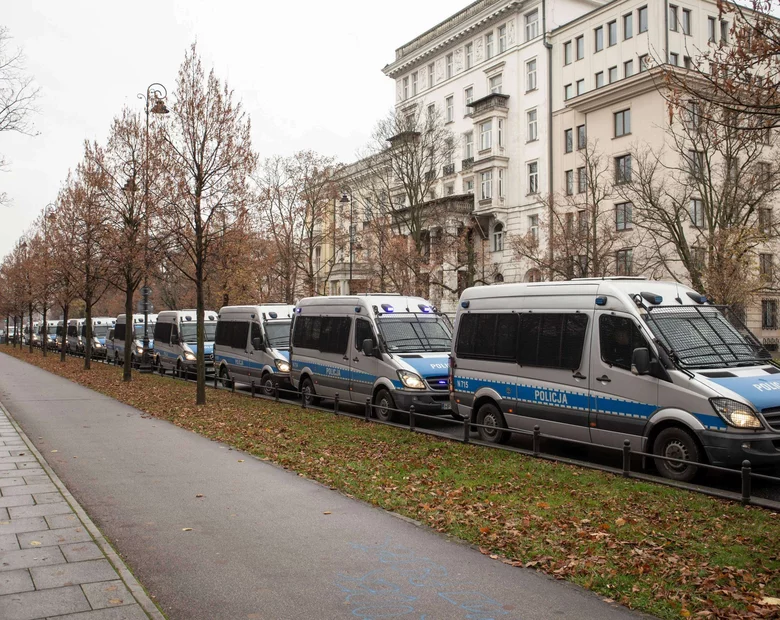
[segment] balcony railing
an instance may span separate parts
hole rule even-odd
[[[443,166],[443,174],[444,176],[451,175],[455,173],[455,166],[454,162],[449,164]]]
[[[476,117],[487,112],[495,110],[508,110],[508,103],[509,95],[498,93],[493,93],[472,103],[471,106],[473,111],[472,116]]]
[[[462,170],[464,171],[469,170],[473,167],[474,163],[474,157],[468,157],[470,158],[463,159],[462,162]]]
[[[436,171],[434,170],[430,170],[426,172],[425,173],[425,180],[427,181],[431,181],[436,179],[437,178]]]

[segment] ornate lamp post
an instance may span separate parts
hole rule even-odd
[[[44,276],[47,281],[50,276],[49,255],[50,251],[49,240],[49,224],[53,225],[56,220],[56,205],[53,203],[49,203],[44,207],[43,214],[44,216],[42,221],[43,229],[44,263]],[[40,344],[43,356],[46,357],[49,341],[47,319],[49,299],[42,299],[42,322],[39,330]]]
[[[353,213],[353,197],[352,190],[348,188],[344,191],[340,200],[341,204],[349,203],[350,207],[349,230],[349,294],[353,293],[352,292],[353,266],[354,229],[353,222],[354,211]]]
[[[143,354],[141,364],[141,371],[150,371],[148,316],[151,309],[149,298],[151,291],[148,285],[148,275],[149,259],[148,255],[149,233],[149,136],[150,114],[164,115],[170,113],[164,102],[167,97],[167,90],[161,83],[151,83],[146,90],[146,94],[140,93],[136,96],[145,101],[145,148],[143,197],[144,205],[145,234],[144,253],[144,282],[141,290],[144,321]],[[128,325],[132,325],[132,317],[128,317]]]

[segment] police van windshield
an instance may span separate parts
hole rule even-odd
[[[109,326],[105,325],[97,325],[92,327],[92,333],[93,337],[102,338],[106,337],[109,330]],[[85,326],[83,335],[86,335],[86,328]]]
[[[377,325],[390,352],[402,353],[407,352],[449,352],[452,338],[451,326],[445,317],[426,315],[411,314],[407,315],[382,316],[377,319]]]
[[[143,339],[144,335],[144,323],[134,324],[134,332],[136,339]],[[151,339],[153,334],[154,328],[155,323],[150,321],[148,323],[148,328],[149,338]]]
[[[50,325],[47,329],[47,333],[50,335],[56,335],[60,333],[59,328],[58,326],[54,325]]]
[[[284,349],[289,348],[290,340],[290,330],[291,320],[278,320],[272,322],[266,321],[264,324],[265,335],[269,345],[275,348]]]
[[[180,324],[180,332],[182,341],[186,343],[193,343],[197,342],[197,325],[196,321],[191,323],[184,323]],[[217,323],[215,322],[204,322],[204,342],[214,342],[215,338],[216,328]]]
[[[701,368],[762,364],[771,359],[771,355],[733,313],[729,308],[686,306],[664,307],[651,308],[645,316],[646,322],[655,336],[681,366]]]

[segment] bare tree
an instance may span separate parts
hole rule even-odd
[[[170,263],[195,285],[197,317],[197,405],[206,403],[204,345],[205,283],[214,245],[233,227],[251,202],[246,180],[256,167],[256,157],[251,148],[250,123],[241,104],[234,101],[234,92],[218,79],[213,70],[206,76],[194,43],[186,54],[179,71],[171,122],[164,127],[166,186],[171,191],[162,198],[160,206],[161,230],[165,231],[172,245],[167,254]]]

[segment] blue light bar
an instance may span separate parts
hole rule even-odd
[[[461,307],[465,309],[466,309],[469,307],[470,303],[469,301],[462,301],[461,303]]]
[[[295,312],[298,314],[300,314],[302,309],[303,308],[297,307],[299,308],[295,308]]]
[[[361,307],[355,307],[354,309],[355,313],[360,313],[361,311]]]
[[[384,311],[388,313],[392,313],[394,312],[394,308],[392,305],[388,304],[382,304],[382,306],[381,306]]]
[[[607,302],[607,297],[605,296],[600,296],[596,298],[595,302],[597,306],[606,306]]]
[[[419,304],[418,306],[423,313],[430,313],[432,310],[433,309],[429,306],[423,304]]]
[[[275,312],[269,312],[269,317],[272,319],[276,319],[278,316],[279,315]]]

